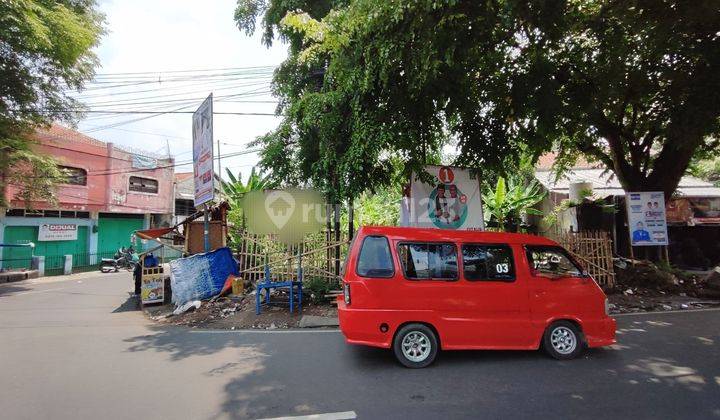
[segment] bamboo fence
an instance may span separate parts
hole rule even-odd
[[[556,233],[553,238],[573,255],[585,268],[598,284],[604,287],[612,287],[615,283],[615,276],[613,264],[612,241],[608,232],[602,231],[581,231],[579,232],[566,232]]]
[[[306,236],[300,244],[286,244],[278,241],[276,235],[260,235],[247,232],[239,232],[234,239],[235,245],[235,256],[239,262],[239,268],[243,279],[254,283],[264,277],[264,269],[266,262],[270,269],[272,279],[297,279],[298,265],[302,261],[303,278],[306,282],[316,277],[334,285],[338,284],[341,268],[347,253],[348,243],[347,234],[336,235],[332,230]]]

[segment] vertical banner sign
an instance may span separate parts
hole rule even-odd
[[[431,227],[445,229],[476,230],[484,229],[482,202],[478,179],[470,174],[470,171],[461,168],[445,166],[426,166],[425,170],[434,177],[433,184],[427,184],[421,181],[416,174],[412,175],[410,188],[409,213],[408,225],[418,227]]]
[[[626,202],[629,233],[631,244],[633,246],[660,246],[668,244],[667,225],[664,196],[664,192],[628,192]]]
[[[213,143],[213,117],[212,94],[206,99],[192,116],[193,156],[194,188],[194,202],[195,208],[214,199],[214,178],[213,174],[214,166]]]

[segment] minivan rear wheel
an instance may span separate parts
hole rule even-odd
[[[546,352],[555,359],[562,360],[567,360],[576,358],[582,354],[585,348],[584,340],[581,332],[576,325],[568,321],[557,321],[550,325],[545,332],[543,339],[543,346]]]
[[[396,334],[393,343],[393,350],[396,357],[401,364],[409,368],[423,368],[434,362],[438,352],[438,341],[436,336],[432,329],[423,324],[415,323],[403,326]]]

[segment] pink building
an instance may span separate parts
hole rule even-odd
[[[130,246],[130,236],[135,230],[152,227],[169,226],[174,212],[174,162],[172,158],[158,158],[149,153],[132,151],[100,141],[60,125],[54,125],[47,129],[39,130],[34,136],[37,141],[36,151],[54,157],[67,175],[68,181],[56,189],[57,204],[42,202],[25,203],[14,199],[17,190],[10,185],[5,192],[10,208],[0,210],[0,243],[18,244],[31,242],[35,244],[34,255],[91,255],[112,253],[121,246]],[[0,257],[0,267],[23,266],[27,248],[3,248]],[[70,229],[71,239],[55,237],[43,231],[58,226]],[[95,261],[96,257],[89,257],[88,263]]]
[[[174,179],[173,160],[155,158],[133,153],[87,136],[74,130],[57,125],[53,126],[46,130],[38,131],[35,136],[39,144],[36,148],[38,152],[55,157],[70,176],[70,182],[57,188],[58,207],[42,202],[31,203],[34,209],[53,209],[93,211],[115,213],[148,214],[172,214],[174,195],[173,187]],[[5,193],[10,200],[17,193],[11,185]],[[24,203],[12,199],[11,207],[24,208]]]

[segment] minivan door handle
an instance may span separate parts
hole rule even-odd
[[[535,292],[535,297],[539,298],[546,294],[546,291],[544,290],[538,290],[536,291]]]

